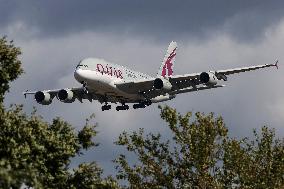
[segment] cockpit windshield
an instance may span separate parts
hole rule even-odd
[[[80,68],[80,69],[84,68],[88,68],[87,62],[82,60],[81,60],[76,67],[76,69]]]
[[[83,60],[81,60],[76,67],[76,69],[77,69],[82,66],[84,65],[81,65],[82,61]]]

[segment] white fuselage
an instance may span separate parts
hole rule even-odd
[[[118,89],[114,83],[119,83],[136,80],[147,79],[153,78],[152,77],[142,73],[136,72],[122,66],[117,65],[108,63],[99,59],[89,58],[83,60],[78,64],[74,73],[74,76],[77,81],[82,84],[85,83],[87,88],[89,92],[99,94],[103,96],[112,94],[116,94],[116,96],[121,96],[129,99],[129,102],[137,102],[145,97],[138,94],[130,94]],[[112,102],[111,98],[109,101]]]

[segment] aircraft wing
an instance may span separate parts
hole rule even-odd
[[[194,91],[207,89],[212,88],[218,88],[216,87],[197,87],[198,85],[203,84],[200,80],[200,77],[199,79],[201,73],[194,73],[190,74],[180,75],[175,75],[168,78],[172,86],[172,91],[168,93],[175,93],[175,94]],[[154,81],[157,78],[151,78],[153,79],[132,81],[116,83],[115,84],[119,89],[128,93],[134,94],[138,94],[138,93],[142,94],[146,97],[151,98],[161,95],[162,91],[158,90],[155,89],[153,85]],[[213,73],[218,79],[219,80],[227,80],[227,75],[235,74],[237,73],[255,70],[263,68],[270,67],[274,66],[278,68],[278,62],[277,60],[275,64],[267,64],[247,67],[243,67],[232,69],[212,71],[209,72]],[[224,86],[218,85],[216,86],[220,87]]]
[[[203,86],[196,88],[189,87],[189,88],[182,89],[171,92],[170,94],[174,95],[184,93],[197,91],[209,89],[216,88],[225,87],[225,85],[214,85],[212,86]]]
[[[53,99],[61,89],[53,89],[51,90],[44,90],[44,92],[46,92],[50,94]],[[25,99],[27,95],[33,95],[37,93],[39,91],[33,91],[25,90],[27,91],[23,92],[23,94],[25,97]]]
[[[82,99],[91,99],[90,96],[85,93],[83,88],[81,87],[77,87],[73,88],[66,88],[66,89],[71,91],[73,92],[75,97],[81,102],[82,102]],[[49,93],[52,100],[56,95],[57,95],[60,90],[63,90],[61,89],[53,89],[51,90],[44,90],[41,92],[48,93]],[[39,91],[30,91],[28,90],[24,92],[23,93],[26,99],[27,94],[28,95],[33,95],[37,93]]]
[[[253,66],[247,67],[243,67],[231,69],[221,70],[214,71],[210,71],[210,72],[215,74],[216,75],[218,79],[224,79],[219,77],[238,73],[243,72],[255,70],[268,67],[274,66],[278,68],[278,59],[275,64],[268,64]],[[170,79],[171,83],[174,82],[190,81],[193,81],[193,83],[200,84],[199,77],[201,73],[194,73],[194,74],[176,75],[171,77]]]
[[[85,99],[90,100],[88,101],[92,102],[92,100],[97,100],[102,101],[107,99],[107,101],[112,102],[116,102],[120,100],[128,101],[127,100],[129,99],[124,99],[123,96],[118,96],[117,94],[113,93],[107,94],[106,96],[96,92],[97,91],[90,91],[86,92],[86,91],[83,87],[80,87],[76,88],[64,88],[64,90],[69,90],[73,92],[74,98],[79,100],[82,104],[83,101],[81,100]],[[39,92],[41,92],[50,94],[50,98],[52,99],[55,97],[57,97],[57,95],[61,89],[54,89],[52,90],[44,90]],[[27,94],[28,95],[33,95],[40,91],[28,91],[28,90],[24,92],[23,93],[26,99]]]
[[[153,84],[155,78],[147,80],[145,79],[141,80],[137,80],[122,82],[118,82],[114,84],[118,87],[117,88],[128,93],[132,94],[136,94],[140,92],[147,91],[153,89],[154,89]]]
[[[52,89],[50,90],[46,90],[42,91],[45,92],[49,93],[52,97],[53,95],[53,97],[57,95],[57,93],[62,89]],[[75,93],[78,93],[84,90],[83,89],[82,87],[77,87],[79,88],[66,88],[68,89]],[[26,95],[33,94],[37,93],[39,91],[30,91],[28,90],[22,93],[25,95],[26,98]]]
[[[231,75],[232,74],[243,72],[255,70],[268,67],[275,66],[278,70],[278,59],[275,64],[267,64],[254,66],[246,67],[237,68],[233,69],[221,70],[216,71],[217,74]]]
[[[156,97],[160,95],[165,92],[160,90],[156,90],[153,85],[154,79],[153,80],[149,80],[141,82],[132,82],[122,83],[116,84],[117,87],[122,90],[132,94],[137,93],[135,94],[139,93],[146,97],[147,98],[152,98]],[[177,82],[173,87],[173,90],[168,92],[169,94],[174,95],[182,93],[192,92],[197,91],[209,89],[214,88],[218,88],[226,86],[224,85],[204,86],[200,86],[196,87],[197,86],[192,87],[192,82],[187,82],[187,84],[181,82]],[[198,82],[201,83],[198,81],[196,81],[195,84]]]

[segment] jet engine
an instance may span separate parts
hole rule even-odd
[[[199,77],[201,82],[207,85],[215,85],[217,84],[217,80],[218,80],[215,75],[216,74],[214,74],[210,72],[202,72]]]
[[[74,93],[70,90],[68,89],[62,89],[58,92],[57,96],[60,101],[67,103],[71,103],[75,101]]]
[[[160,90],[170,91],[172,89],[172,85],[168,80],[160,78],[158,78],[154,80],[154,88]]]
[[[52,99],[50,94],[47,92],[39,91],[37,92],[36,92],[34,97],[35,97],[36,102],[43,105],[48,105],[52,103]]]

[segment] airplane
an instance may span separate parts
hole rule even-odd
[[[278,60],[273,64],[268,64],[230,69],[187,74],[181,75],[173,75],[173,70],[177,49],[177,43],[172,41],[168,47],[164,58],[156,76],[155,77],[129,69],[123,66],[109,63],[102,59],[88,58],[81,60],[74,71],[74,76],[77,81],[83,85],[81,87],[67,88],[51,90],[35,91],[26,91],[23,93],[26,99],[26,95],[30,94],[34,95],[36,102],[43,105],[49,105],[55,97],[62,102],[67,103],[73,103],[76,99],[82,103],[84,98],[90,101],[97,100],[102,104],[101,110],[103,111],[112,109],[110,103],[120,104],[116,108],[117,111],[130,109],[128,103],[132,103],[134,109],[144,108],[152,104],[173,99],[179,94],[184,93],[204,90],[224,87],[225,85],[220,84],[220,80],[227,81],[227,76],[233,74],[260,69],[260,68],[275,67],[278,69]]]

